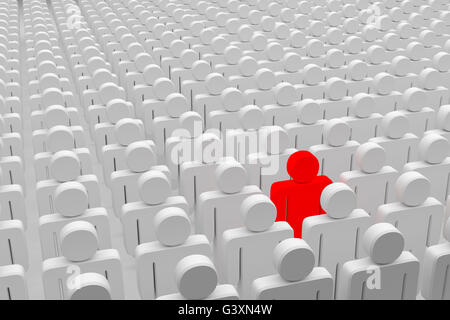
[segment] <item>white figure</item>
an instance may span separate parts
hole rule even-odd
[[[101,201],[99,183],[95,174],[79,176],[80,169],[80,165],[76,158],[71,154],[62,153],[52,160],[50,171],[53,179],[39,181],[36,185],[36,193],[39,215],[43,215],[58,212],[59,206],[67,202],[74,206],[70,210],[74,210],[78,214],[85,211],[88,207],[93,208],[101,206]]]
[[[323,130],[324,126],[327,121],[322,119],[322,114],[320,106],[318,103],[311,99],[305,99],[299,103],[297,107],[297,117],[300,121],[293,123],[287,123],[284,127],[289,136],[289,146],[298,150],[307,150],[312,146],[324,143],[323,142]]]
[[[386,164],[398,171],[402,171],[404,165],[409,162],[417,160],[417,153],[419,138],[411,133],[409,133],[409,127],[410,127],[408,119],[398,111],[394,111],[385,115],[381,123],[382,135],[371,139],[368,141],[376,143],[382,147],[386,152]]]
[[[128,169],[114,171],[111,175],[110,187],[112,196],[113,208],[117,216],[120,216],[122,207],[126,203],[140,200],[138,189],[138,180],[141,175],[149,170],[157,170],[162,172],[169,177],[170,177],[169,169],[163,165],[156,165],[156,153],[154,149],[154,145],[148,141],[137,141],[128,146],[125,151],[125,156],[126,166]]]
[[[154,225],[157,241],[140,244],[136,249],[137,276],[140,295],[142,299],[154,299],[160,296],[177,293],[176,274],[176,266],[179,261],[185,257],[190,255],[197,254],[204,255],[208,257],[212,257],[212,251],[208,239],[203,235],[191,235],[191,223],[185,211],[179,208],[169,207],[160,211],[154,218]]]
[[[315,267],[315,258],[313,250],[303,239],[291,238],[282,241],[274,248],[274,262],[277,273],[273,275],[262,277],[253,281],[252,288],[252,299],[260,300],[331,300],[333,296],[333,279],[329,272],[324,268],[320,267]]]
[[[368,257],[361,259],[350,261],[344,264],[340,279],[338,279],[338,283],[339,291],[337,297],[338,299],[363,300],[415,300],[417,292],[419,271],[420,265],[418,260],[413,254],[408,251],[404,251],[404,241],[402,233],[392,225],[387,223],[379,223],[370,227],[363,236],[363,245]]]
[[[223,146],[223,142],[215,135],[211,133],[206,133],[196,138],[194,145],[194,150],[195,154],[192,160],[183,150],[183,156],[185,160],[181,161],[180,172],[180,194],[185,197],[191,208],[197,206],[200,194],[206,191],[217,190],[217,184],[215,180],[211,178],[214,174],[216,168],[221,161],[225,161],[227,160],[222,158]]]
[[[353,191],[346,185],[342,183],[333,183],[325,188],[322,193],[320,199],[321,205],[326,213],[325,215],[312,216],[304,219],[302,229],[302,238],[309,244],[317,256],[317,266],[326,268],[333,277],[333,279],[339,279],[343,264],[348,261],[362,257],[361,240],[365,231],[372,223],[370,216],[363,209],[356,209],[356,197]],[[332,297],[336,296],[337,288],[335,286]]]
[[[43,277],[44,291],[46,299],[57,300],[64,300],[73,298],[79,296],[86,290],[101,296],[92,296],[86,293],[88,297],[102,299],[109,297],[117,300],[124,299],[124,294],[122,268],[119,253],[113,249],[98,250],[98,236],[95,227],[90,223],[86,221],[74,221],[63,227],[60,232],[61,250],[62,256],[48,259],[43,262]],[[82,274],[95,273],[101,275],[102,282],[94,284],[94,288],[86,288]],[[97,285],[104,289],[102,290],[96,290]],[[107,296],[103,290],[107,291]]]
[[[371,95],[364,93],[358,93],[352,97],[349,109],[349,116],[342,118],[349,126],[351,130],[350,139],[361,143],[365,143],[371,138],[378,136],[381,130],[380,129],[381,122],[383,118],[380,114],[375,112],[375,100]]]
[[[246,171],[242,165],[232,159],[229,161],[224,161],[218,165],[215,171],[215,178],[217,182],[218,190],[204,192],[200,195],[195,220],[196,228],[196,232],[206,235],[213,247],[217,244],[217,240],[221,239],[222,235],[225,230],[245,226],[242,217],[239,211],[242,201],[254,194],[260,194],[261,190],[254,185],[247,185],[248,180]]]
[[[130,202],[123,205],[121,210],[120,217],[122,224],[124,241],[127,252],[131,255],[135,255],[135,248],[142,243],[156,241],[156,231],[154,223],[155,216],[163,209],[170,207],[176,207],[188,212],[188,205],[184,197],[176,195],[170,196],[171,191],[170,180],[163,172],[156,170],[149,170],[141,175],[137,182],[140,201]]]
[[[129,119],[125,118],[117,122],[112,128],[114,137],[112,141],[96,142],[97,150],[100,146],[100,156],[99,158],[102,163],[103,171],[103,176],[107,185],[109,185],[112,173],[118,170],[128,169],[126,158],[126,148],[134,142],[143,141],[145,140],[145,134],[142,121],[135,119]],[[154,147],[153,141],[147,139],[147,143]],[[96,134],[100,134],[99,129]]]
[[[432,300],[449,300],[450,298],[448,289],[449,283],[448,274],[449,268],[450,246],[449,240],[450,238],[450,219],[448,219],[444,227],[443,233],[445,240],[443,243],[438,244],[428,247],[425,252],[422,263],[422,271],[423,277],[421,289],[421,294],[425,299]]]
[[[324,119],[330,119],[343,117],[349,114],[349,106],[352,99],[351,97],[346,96],[347,92],[347,87],[345,81],[341,79],[336,77],[332,77],[326,81],[325,91],[324,94],[323,99],[319,100],[320,105],[322,110]]]
[[[426,93],[422,90],[418,88],[413,87],[406,90],[403,94],[402,100],[403,108],[404,109],[399,111],[408,118],[410,125],[410,132],[420,138],[423,136],[424,132],[434,128],[434,124],[436,116],[435,111],[431,108],[427,107],[428,101]]]
[[[340,173],[354,169],[353,168],[354,154],[360,143],[350,140],[350,128],[342,119],[332,119],[327,122],[324,127],[324,144],[313,146],[309,148],[309,151],[317,157],[320,165],[320,175],[325,175],[334,181],[338,180]]]
[[[427,247],[431,246],[438,243],[440,239],[444,214],[444,206],[437,200],[430,196],[430,181],[418,172],[413,171],[402,174],[398,179],[395,188],[398,202],[379,206],[376,216],[376,222],[389,222],[404,234],[405,241],[405,249],[409,251],[420,260],[421,260]]]
[[[14,264],[16,265],[10,265],[0,266],[0,300],[28,300],[28,290],[25,279],[25,271],[22,265]]]
[[[230,129],[239,128],[239,122],[238,111],[244,106],[245,102],[244,96],[241,91],[235,88],[231,87],[226,89],[222,93],[222,100],[221,102],[222,108],[215,107],[218,110],[213,110],[206,114],[206,118],[205,122],[207,128],[214,128],[222,132],[227,131],[225,130]]]
[[[29,261],[28,257],[28,253],[25,236],[24,229],[22,222],[18,220],[7,220],[5,221],[0,221],[0,266],[11,265],[17,264],[22,266],[26,270],[28,269]]]
[[[276,103],[275,105],[265,105],[262,109],[264,113],[265,125],[282,126],[288,123],[295,122],[297,116],[296,107],[295,103],[297,99],[297,94],[295,88],[290,83],[283,82],[276,85],[273,89],[273,94],[275,95]]]
[[[68,224],[75,221],[86,221],[92,224],[96,229],[98,240],[98,249],[111,249],[111,235],[108,214],[104,208],[100,207],[89,207],[88,202],[88,197],[85,196],[84,189],[76,187],[64,190],[65,193],[74,195],[73,201],[67,201],[63,195],[61,201],[56,201],[60,199],[58,198],[54,201],[57,206],[57,211],[51,214],[42,215],[39,219],[39,234],[40,238],[42,259],[44,259],[62,256],[62,252],[60,234],[61,230]],[[73,203],[77,203],[74,209],[72,206]],[[78,207],[82,211],[77,211]]]
[[[374,219],[378,206],[394,201],[395,197],[394,186],[399,174],[396,170],[391,167],[386,165],[386,155],[384,149],[378,145],[372,142],[368,142],[359,146],[355,154],[355,162],[357,169],[352,171],[344,172],[340,175],[339,181],[346,183],[355,192],[357,207],[363,209]]]
[[[176,281],[179,293],[171,294],[159,297],[158,300],[236,300],[240,298],[236,290],[232,285],[226,284],[218,285],[218,277],[216,269],[211,259],[203,255],[193,254],[181,259],[178,263],[175,270],[176,277]]]
[[[397,109],[401,101],[402,94],[399,92],[394,90],[395,86],[395,78],[391,75],[387,73],[383,72],[377,74],[373,79],[373,86],[376,92],[372,96],[374,97],[376,105],[375,111],[379,114],[384,115]]]
[[[246,163],[249,154],[258,152],[259,145],[260,131],[264,122],[264,117],[263,112],[257,105],[247,105],[239,110],[238,113],[240,128],[227,130],[224,137],[225,141],[225,148],[226,156],[232,157],[242,164]]]
[[[430,181],[430,196],[435,198],[444,204],[449,193],[450,173],[450,159],[448,156],[450,149],[448,140],[437,134],[431,133],[425,135],[421,140],[419,144],[419,161],[407,163],[403,169],[404,172],[415,171],[420,173]]]
[[[53,153],[62,150],[70,150],[75,148],[79,148],[86,147],[86,143],[84,129],[80,126],[73,126],[69,127],[61,125],[53,127],[49,129],[34,130],[32,140],[33,144],[33,149],[35,154],[42,152],[51,152]]]
[[[290,179],[286,169],[286,165],[290,155],[297,151],[295,148],[288,148],[289,142],[289,138],[286,131],[282,128],[278,126],[265,126],[259,132],[259,138],[258,153],[253,153],[248,156],[245,168],[247,169],[250,184],[253,184],[259,187],[263,193],[269,196],[272,183],[283,180]]]
[[[238,291],[242,299],[250,299],[252,281],[258,278],[276,273],[276,270],[272,262],[273,250],[280,241],[293,237],[293,229],[285,222],[275,222],[276,216],[276,209],[270,199],[263,195],[252,195],[242,202],[240,211],[243,216],[245,227],[226,230],[223,234],[220,246],[219,261],[223,268],[225,282],[234,285]]]

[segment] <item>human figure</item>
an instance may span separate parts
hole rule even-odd
[[[282,241],[274,248],[274,261],[277,272],[275,274],[259,278],[253,281],[252,288],[252,298],[259,300],[272,300],[276,299],[285,300],[331,300],[333,296],[333,279],[329,272],[324,268],[320,267],[315,267],[315,258],[313,250],[303,239],[291,238]]]
[[[426,249],[430,246],[438,243],[440,239],[444,214],[444,206],[437,200],[430,196],[430,181],[418,172],[412,171],[403,173],[398,179],[395,186],[398,202],[383,205],[379,207],[376,216],[376,222],[387,222],[392,224],[404,235],[405,243],[405,249],[410,251],[416,257],[421,260]]]
[[[126,251],[131,255],[135,255],[135,248],[142,243],[150,242],[156,240],[156,231],[154,223],[154,219],[158,212],[168,207],[176,207],[188,212],[188,205],[184,197],[176,195],[171,196],[171,187],[169,177],[159,170],[151,169],[140,176],[137,181],[138,189],[138,195],[140,200],[126,203],[122,207],[120,217],[123,229],[123,235]]]
[[[386,152],[386,164],[398,171],[402,171],[405,164],[412,161],[415,161],[417,157],[417,149],[419,141],[418,137],[411,133],[409,133],[409,122],[407,118],[398,111],[394,111],[385,115],[381,123],[382,134],[381,136],[369,139],[369,142],[374,142],[381,146]]]
[[[338,299],[351,300],[415,300],[417,292],[419,270],[420,266],[418,259],[409,251],[404,251],[404,239],[402,233],[392,225],[387,223],[377,223],[369,228],[365,233],[363,237],[363,245],[368,257],[351,261],[344,264],[340,278],[338,280],[338,285],[339,291],[337,297]]]
[[[429,133],[422,138],[419,144],[419,161],[411,162],[404,165],[403,172],[415,171],[418,172],[427,178],[430,182],[430,195],[444,204],[449,193],[450,173],[450,159],[448,156],[450,149],[449,141],[440,135],[433,133]]]
[[[249,154],[245,166],[249,175],[249,182],[258,186],[264,194],[270,196],[270,189],[272,184],[278,181],[288,179],[288,174],[286,169],[286,165],[289,158],[297,149],[292,148],[288,148],[289,144],[289,137],[286,131],[282,128],[278,126],[267,126],[258,131],[259,136],[258,139],[258,152]]]
[[[209,242],[205,236],[199,234],[191,235],[191,223],[185,211],[179,208],[173,207],[169,207],[162,210],[155,216],[154,223],[156,234],[156,241],[141,244],[136,247],[135,255],[136,259],[138,283],[140,295],[142,299],[154,299],[163,295],[177,293],[176,276],[175,272],[177,263],[185,257],[194,254],[204,255],[208,257],[212,257],[212,251]]]
[[[425,134],[431,133],[435,133],[440,135],[450,141],[450,105],[444,105],[439,108],[439,110],[436,116],[436,129],[426,131]]]
[[[450,300],[449,289],[448,291],[449,281],[448,273],[450,266],[449,257],[450,259],[450,219],[448,219],[444,227],[443,234],[445,241],[442,243],[431,246],[426,249],[422,262],[422,271],[423,276],[421,288],[421,294],[425,299],[432,300]]]
[[[351,130],[350,139],[361,143],[365,143],[371,138],[378,136],[380,132],[380,125],[383,118],[380,114],[375,112],[375,103],[374,99],[371,95],[364,93],[358,93],[352,97],[349,109],[349,116],[342,118],[349,126]]]
[[[274,274],[276,271],[272,261],[273,251],[280,241],[293,237],[293,229],[285,222],[275,222],[276,216],[276,208],[267,196],[259,194],[248,197],[241,205],[240,211],[244,218],[245,227],[226,230],[222,236],[218,263],[222,264],[225,282],[234,285],[239,293],[241,298],[245,299],[249,299],[251,290],[251,285],[254,280],[261,277]]]
[[[273,183],[271,187],[270,197],[277,209],[277,216],[276,221],[287,221],[294,230],[294,237],[301,237],[302,233],[302,229],[303,219],[309,216],[321,214],[325,213],[320,204],[320,196],[324,188],[332,182],[327,176],[317,176],[319,168],[319,162],[309,151],[297,151],[289,157],[286,168],[291,179]]]
[[[357,201],[357,207],[365,210],[374,220],[377,209],[380,205],[392,202],[395,198],[394,187],[396,181],[399,175],[398,171],[389,166],[385,165],[386,161],[386,157],[384,149],[378,145],[372,142],[368,142],[361,145],[357,150],[355,154],[355,162],[358,169],[356,170],[344,172],[340,175],[339,181],[345,183],[353,189],[355,193]],[[377,192],[372,191],[377,190]]]
[[[285,129],[289,136],[289,146],[298,150],[308,150],[311,146],[323,143],[323,127],[327,121],[322,119],[322,114],[320,105],[312,99],[304,99],[297,105],[297,116],[298,122],[285,124],[283,128]]]
[[[421,89],[413,87],[406,90],[403,94],[402,98],[403,108],[400,112],[405,115],[408,119],[410,124],[410,132],[420,138],[423,136],[424,132],[434,128],[435,126],[434,122],[436,117],[435,112],[432,108],[427,107],[428,100],[425,92]]]
[[[325,188],[322,192],[320,199],[321,206],[326,211],[325,215],[307,217],[303,221],[303,227],[302,238],[309,244],[318,257],[317,262],[317,267],[325,267],[334,279],[338,279],[342,270],[342,265],[348,261],[362,257],[361,242],[361,238],[367,228],[372,224],[372,220],[368,214],[364,210],[356,208],[356,197],[353,191],[346,185],[342,183],[333,183]],[[336,297],[337,288],[336,283],[333,292],[333,297]]]
[[[320,173],[329,177],[333,181],[337,181],[341,172],[353,170],[354,154],[359,145],[359,143],[350,139],[351,130],[348,124],[341,119],[332,119],[327,122],[324,127],[324,142],[323,144],[310,147],[309,151],[318,159],[320,167]]]
[[[75,221],[68,224],[60,231],[61,247],[62,256],[48,259],[43,262],[43,279],[44,291],[46,299],[59,300],[63,300],[76,297],[84,291],[85,286],[77,287],[77,277],[82,274],[89,273],[95,273],[103,276],[103,281],[97,284],[104,289],[109,287],[108,291],[111,299],[124,299],[124,295],[122,269],[119,253],[114,249],[98,250],[98,236],[95,227],[90,223],[86,221]],[[91,290],[99,294],[104,290]],[[108,297],[102,294],[99,297],[103,298]],[[81,285],[85,282],[81,280]]]
[[[194,254],[181,259],[178,263],[175,270],[176,276],[176,281],[179,293],[171,294],[158,297],[157,300],[236,300],[240,298],[234,286],[227,284],[222,284],[218,285],[218,277],[216,269],[211,259],[203,255]]]

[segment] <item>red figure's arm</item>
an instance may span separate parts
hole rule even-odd
[[[289,181],[278,181],[280,182],[276,182],[271,185],[270,196],[271,201],[273,202],[276,207],[277,211],[277,216],[276,221],[285,221],[286,213],[287,207],[286,209],[287,197],[287,183],[291,182]]]

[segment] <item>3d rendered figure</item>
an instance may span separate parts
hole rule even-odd
[[[375,143],[371,142],[367,142],[359,146],[355,154],[355,161],[358,169],[341,173],[339,181],[343,182],[350,186],[355,193],[357,201],[357,207],[366,210],[375,220],[375,215],[377,210],[380,205],[392,202],[395,200],[394,186],[399,174],[396,170],[389,166],[385,165],[386,157],[384,149]],[[379,192],[372,192],[375,188]]]
[[[404,241],[402,233],[392,225],[387,223],[377,223],[370,227],[363,236],[363,245],[368,255],[366,258],[350,261],[344,264],[338,285],[339,291],[337,295],[337,299],[364,300],[414,300],[417,294],[418,278],[420,265],[418,259],[408,251],[404,251]]]
[[[222,264],[224,272],[224,281],[235,286],[238,291],[241,298],[246,299],[250,298],[251,286],[253,281],[257,278],[273,274],[276,271],[272,260],[273,250],[279,242],[293,236],[293,230],[285,221],[275,222],[276,214],[276,208],[266,196],[262,195],[252,195],[243,202],[240,209],[241,214],[243,215],[245,227],[226,230],[222,236],[218,263]]]
[[[404,235],[405,249],[409,251],[420,260],[421,260],[427,247],[437,244],[440,238],[444,216],[444,206],[437,200],[430,196],[430,181],[418,172],[412,171],[403,174],[398,178],[395,187],[398,202],[383,205],[379,207],[376,216],[376,222],[387,222],[393,224]],[[421,229],[416,226],[423,226]]]
[[[309,244],[317,255],[317,266],[326,268],[333,277],[333,279],[339,279],[342,269],[343,264],[348,261],[362,257],[361,240],[362,236],[367,228],[372,224],[372,219],[364,210],[356,208],[356,197],[352,190],[346,185],[342,183],[334,183],[327,186],[323,191],[320,198],[322,208],[326,211],[325,215],[307,217],[303,222],[302,238]],[[335,285],[332,297],[336,297],[337,288]]]
[[[272,300],[276,299],[285,300],[331,300],[333,295],[333,279],[327,270],[321,267],[315,267],[315,259],[313,251],[304,240],[296,238],[290,238],[280,242],[274,250],[274,262],[277,270],[277,274],[259,278],[253,281],[252,288],[252,298],[259,300]]]
[[[309,216],[317,215],[325,213],[320,204],[320,196],[324,188],[332,182],[327,176],[317,176],[319,169],[319,162],[309,151],[297,151],[289,157],[286,168],[291,180],[276,182],[272,184],[270,196],[277,209],[277,216],[276,221],[287,221],[294,230],[295,237],[302,237],[302,227],[303,219]]]

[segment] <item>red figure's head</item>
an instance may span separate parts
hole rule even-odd
[[[288,160],[287,165],[287,172],[295,182],[300,183],[306,183],[310,182],[317,176],[319,169],[319,162],[315,156],[311,153],[307,151],[298,151],[291,155]]]

